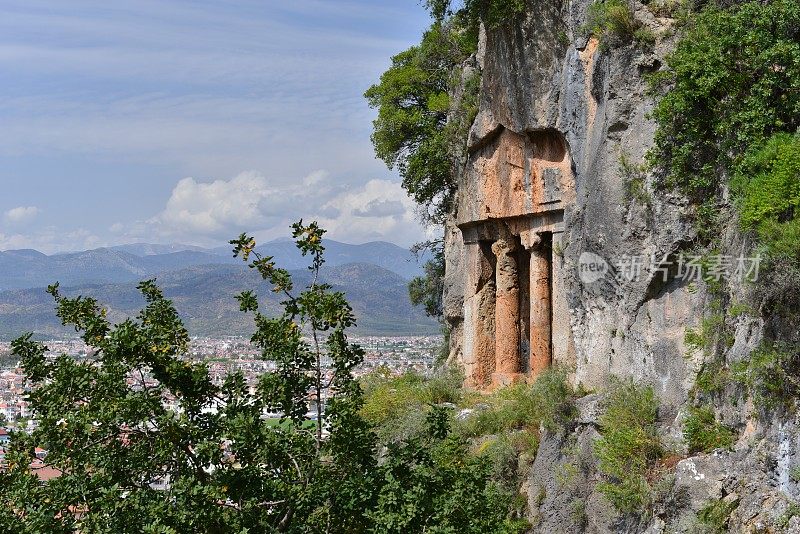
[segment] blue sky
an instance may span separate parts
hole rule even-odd
[[[298,217],[315,218],[328,228],[332,238],[353,243],[379,239],[407,245],[424,237],[424,231],[415,221],[413,204],[399,188],[398,177],[374,157],[369,139],[373,114],[361,95],[389,64],[390,56],[417,42],[429,19],[417,0],[303,0],[165,1],[3,0],[0,32],[0,249],[37,248],[48,253],[137,241],[210,245],[224,242],[244,229],[263,240],[288,235],[288,224]]]

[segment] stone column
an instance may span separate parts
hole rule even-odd
[[[531,248],[530,272],[530,378],[535,379],[541,372],[550,367],[552,359],[551,348],[551,287],[550,271],[551,251],[542,243],[541,243]]]
[[[513,237],[506,231],[491,247],[496,259],[495,351],[496,363],[492,381],[494,386],[507,385],[523,378],[520,357],[520,319],[519,315],[520,305],[518,270],[515,255],[516,243]]]
[[[492,278],[493,266],[489,254],[488,245],[477,241],[465,243],[466,288],[464,301],[463,354],[467,386],[482,389],[488,385],[495,367],[495,286]]]

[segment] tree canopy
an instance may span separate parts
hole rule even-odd
[[[255,330],[251,341],[261,349],[261,358],[275,362],[275,370],[261,375],[254,386],[239,372],[227,375],[221,382],[213,380],[206,364],[186,358],[189,337],[174,307],[151,279],[139,285],[147,304],[137,317],[112,325],[100,303],[89,297],[66,298],[52,285],[57,315],[97,351],[95,361],[76,361],[66,356],[45,357],[46,347],[26,334],[12,344],[32,385],[30,404],[41,424],[30,434],[15,432],[0,477],[0,529],[6,532],[139,532],[162,533],[215,532],[409,532],[517,532],[519,527],[509,516],[510,497],[491,482],[484,462],[465,453],[465,443],[449,433],[448,419],[440,409],[433,410],[422,433],[379,453],[376,434],[360,413],[364,397],[352,370],[363,361],[364,351],[348,339],[347,331],[356,321],[343,295],[316,281],[324,261],[321,228],[300,222],[292,227],[297,246],[310,260],[312,284],[296,291],[289,273],[255,251],[255,240],[244,234],[232,242],[235,253],[261,274],[274,291],[284,296],[282,315],[273,318],[259,313],[255,291],[246,291],[237,296],[242,311],[254,314]],[[59,476],[42,481],[36,475],[35,447],[47,449],[44,465]]]
[[[391,168],[397,168],[403,180],[403,186],[412,198],[427,210],[431,219],[440,220],[449,207],[455,188],[451,158],[450,137],[446,128],[451,103],[449,94],[454,67],[464,60],[474,48],[468,37],[448,23],[436,21],[424,35],[420,44],[392,57],[392,65],[381,77],[380,82],[369,88],[365,94],[370,106],[378,110],[372,137],[376,155]]]

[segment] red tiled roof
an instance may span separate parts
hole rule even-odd
[[[40,481],[45,482],[53,479],[59,477],[62,473],[61,471],[51,466],[42,464],[41,467],[35,467],[32,463],[31,469],[36,476],[38,477]]]

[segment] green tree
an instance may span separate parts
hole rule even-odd
[[[233,241],[234,250],[284,297],[282,314],[271,318],[259,312],[256,293],[247,290],[237,297],[243,311],[255,314],[255,332],[251,341],[261,349],[263,359],[275,361],[276,371],[263,374],[252,389],[241,373],[231,373],[220,385],[212,381],[206,365],[185,359],[189,337],[174,307],[152,280],[139,285],[147,304],[138,316],[112,326],[99,302],[89,297],[65,298],[55,284],[48,289],[56,301],[56,314],[96,350],[97,361],[76,361],[64,355],[51,359],[45,357],[46,347],[27,334],[14,341],[13,352],[21,359],[28,379],[34,384],[29,400],[41,426],[30,435],[14,432],[5,467],[0,473],[0,530],[7,532],[115,532],[187,533],[198,532],[402,532],[389,518],[391,499],[404,500],[419,486],[390,485],[392,469],[416,470],[409,456],[400,456],[378,465],[375,433],[359,413],[363,403],[361,388],[351,372],[363,359],[363,350],[348,341],[346,331],[356,320],[343,295],[316,281],[323,264],[322,230],[315,224],[292,226],[298,248],[311,259],[312,283],[296,292],[289,273],[255,251],[256,242],[246,234]],[[511,524],[504,494],[494,492],[472,464],[428,464],[432,478],[448,477],[448,484],[428,485],[431,500],[445,500],[454,486],[478,496],[458,510],[466,517],[479,514],[485,532],[507,532]],[[407,512],[405,522],[450,532],[455,521],[448,515],[427,516],[429,507]],[[31,467],[36,445],[49,450],[46,463],[61,475],[41,483]],[[428,437],[420,437],[406,446],[427,449]],[[307,416],[309,395],[318,407],[313,417]],[[181,407],[171,410],[163,400],[174,397]],[[264,417],[269,411],[282,414],[278,422]],[[332,364],[323,370],[323,354]],[[328,399],[323,411],[322,396]]]
[[[426,208],[427,218],[440,223],[450,207],[455,189],[452,167],[452,139],[446,129],[451,104],[450,92],[454,70],[475,48],[474,39],[450,23],[437,21],[425,33],[420,44],[392,57],[392,66],[382,75],[379,83],[370,87],[365,94],[370,106],[378,110],[378,115],[373,124],[372,140],[376,155],[391,168],[397,168],[403,180],[403,186],[417,203]]]
[[[433,317],[441,321],[443,317],[443,298],[445,263],[443,246],[441,241],[428,241],[414,246],[415,253],[428,248],[432,253],[432,258],[426,261],[423,266],[424,272],[423,276],[416,277],[409,282],[408,289],[411,303],[416,306],[422,306],[428,316]]]
[[[480,21],[490,27],[495,27],[509,22],[523,14],[527,4],[526,0],[464,0],[457,9],[453,9],[453,0],[426,0],[425,4],[432,17],[439,22],[448,18],[460,19],[461,23],[476,26]]]
[[[776,132],[795,132],[800,125],[800,33],[800,4],[794,0],[775,0],[770,2],[748,2],[725,9],[712,4],[690,19],[675,50],[667,59],[667,68],[654,77],[654,87],[669,89],[657,103],[653,114],[658,124],[651,161],[665,170],[666,184],[679,187],[696,200],[703,201],[713,197],[724,179],[734,175],[746,151],[756,147]]]

